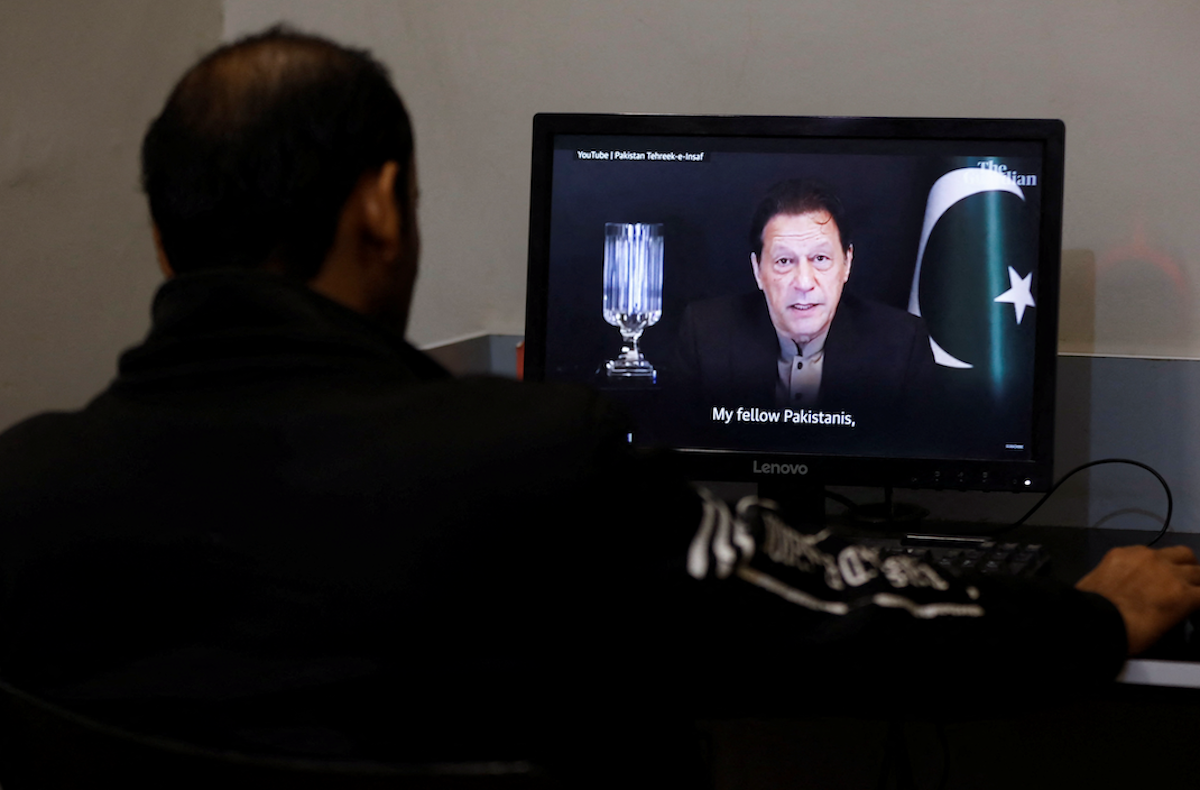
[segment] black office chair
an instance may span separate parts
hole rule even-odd
[[[526,762],[463,762],[402,765],[314,761],[301,759],[257,757],[208,749],[162,738],[139,735],[82,716],[0,681],[0,784],[4,790],[65,790],[69,788],[89,788],[108,784],[128,790],[253,787],[257,790],[378,790],[539,790],[559,787],[539,766]]]

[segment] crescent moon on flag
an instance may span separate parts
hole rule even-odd
[[[1024,200],[1023,192],[1013,179],[997,171],[976,167],[966,167],[951,171],[940,177],[930,189],[918,251],[908,309],[911,314],[921,316],[919,297],[920,278],[924,254],[928,240],[937,222],[951,206],[971,195],[992,191],[1004,191],[1012,193]],[[961,369],[970,369],[973,365],[958,359],[944,350],[930,335],[930,343],[935,361],[942,366]]]

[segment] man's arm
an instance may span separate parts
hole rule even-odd
[[[906,557],[884,557],[872,548],[846,543],[827,533],[805,534],[783,523],[765,502],[747,499],[733,513],[708,496],[688,560],[688,574],[709,584],[720,616],[753,635],[762,655],[782,652],[794,656],[793,664],[836,684],[858,677],[905,680],[915,683],[950,683],[982,677],[1004,677],[1006,683],[1052,688],[1111,680],[1131,652],[1140,652],[1200,605],[1200,567],[1188,549],[1117,549],[1075,588],[1046,579],[1023,580],[986,577],[970,582],[941,576],[934,568]]]
[[[1184,545],[1156,550],[1141,546],[1114,548],[1103,559],[1099,565],[1077,583],[1077,589],[1102,595],[1116,606],[1125,624],[1130,655],[1137,655],[1150,647],[1165,633],[1192,612],[1200,608],[1200,566],[1192,550]]]

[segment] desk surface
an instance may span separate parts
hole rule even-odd
[[[1194,661],[1135,658],[1128,661],[1117,678],[1118,682],[1137,685],[1188,688],[1200,688],[1200,662]]]

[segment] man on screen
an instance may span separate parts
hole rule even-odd
[[[923,320],[905,311],[845,293],[854,258],[850,226],[841,200],[828,185],[812,179],[792,179],[774,185],[756,208],[750,231],[750,266],[760,293],[752,293],[694,303],[686,309],[681,330],[680,354],[685,378],[712,404],[831,409],[895,417],[915,399],[929,395],[935,376],[935,365]]]

